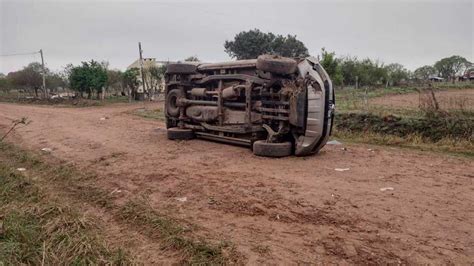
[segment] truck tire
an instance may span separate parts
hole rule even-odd
[[[166,128],[168,129],[174,127],[178,126],[177,125],[177,121],[175,120],[169,119],[171,118],[166,118]]]
[[[172,64],[168,64],[167,67],[166,73],[169,74],[192,74],[196,73],[197,69],[197,65],[184,63],[170,63]]]
[[[166,97],[166,111],[169,116],[174,117],[178,117],[180,113],[180,110],[178,105],[177,104],[178,99],[183,95],[182,91],[179,89],[172,89],[168,94]]]
[[[290,156],[292,153],[292,146],[291,142],[273,143],[269,143],[263,140],[258,140],[253,143],[253,153],[258,156],[271,157],[281,157]]]
[[[182,129],[177,127],[167,128],[167,138],[171,140],[187,140],[192,139],[195,137],[194,132],[190,129]]]
[[[291,74],[295,72],[297,67],[297,63],[294,59],[272,55],[260,55],[257,59],[256,68],[263,71],[278,74],[284,75]]]

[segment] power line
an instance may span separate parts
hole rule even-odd
[[[41,53],[38,51],[34,52],[20,53],[4,54],[0,55],[0,56],[4,57],[11,56],[26,55],[31,55]]]

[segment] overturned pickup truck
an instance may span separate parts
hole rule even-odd
[[[174,63],[168,65],[165,77],[166,83],[165,112],[168,138],[175,140],[191,139],[196,137],[229,143],[249,146],[255,155],[274,157],[280,157],[292,155],[302,156],[317,153],[326,143],[331,131],[334,117],[335,99],[331,80],[316,58],[294,59],[262,54],[257,59],[218,63]]]

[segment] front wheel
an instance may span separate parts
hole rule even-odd
[[[290,156],[292,153],[292,143],[290,142],[272,143],[267,142],[264,140],[258,140],[253,143],[253,153],[258,156],[271,157],[281,157]]]

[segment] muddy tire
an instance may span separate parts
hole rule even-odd
[[[177,104],[178,99],[182,97],[183,94],[181,90],[177,89],[174,89],[170,91],[166,97],[166,103],[165,101],[166,107],[166,111],[169,116],[174,117],[178,117],[180,114],[180,110],[178,105]]]
[[[257,58],[256,68],[263,71],[282,75],[291,74],[296,71],[297,63],[296,61],[290,58],[283,57],[272,55],[262,55]]]
[[[196,73],[197,69],[197,66],[193,64],[179,63],[171,63],[173,64],[168,64],[167,67],[166,73],[169,74],[192,74]]]
[[[177,121],[175,120],[169,119],[171,118],[166,118],[166,128],[168,129],[173,127],[177,127]]]
[[[193,139],[195,136],[194,132],[190,129],[182,129],[177,127],[167,128],[167,138],[171,140],[186,140]]]
[[[258,156],[271,157],[281,157],[290,156],[292,153],[292,146],[291,142],[273,143],[268,143],[264,140],[258,140],[253,143],[253,153]]]

